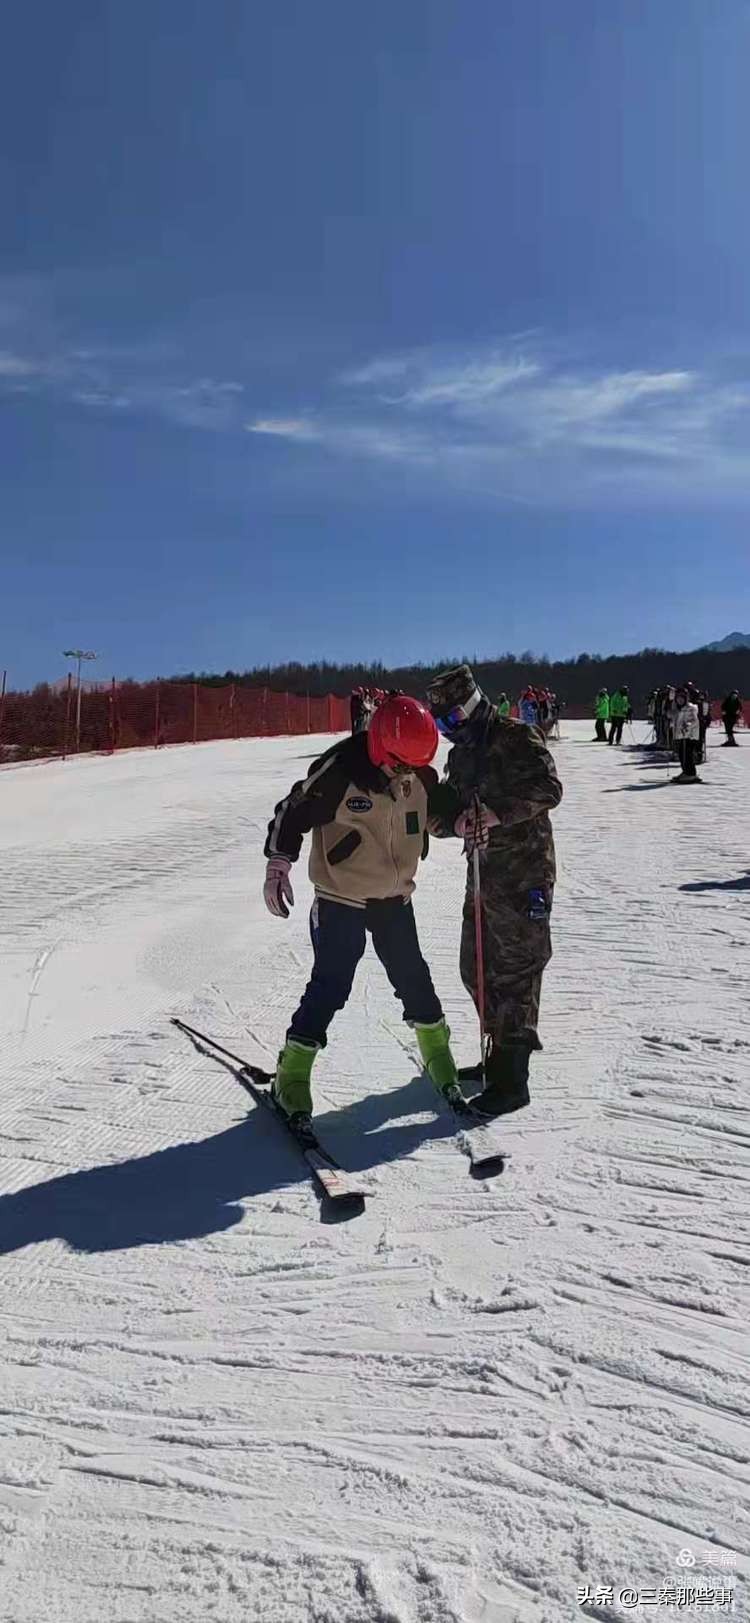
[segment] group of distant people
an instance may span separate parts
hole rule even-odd
[[[556,729],[559,737],[559,719],[563,705],[556,694],[547,688],[527,686],[520,695],[516,707],[517,719],[524,724],[539,727],[547,739],[554,734]],[[361,686],[352,690],[350,697],[351,734],[367,731],[375,713],[387,699],[398,696],[403,691],[397,689],[387,690]],[[514,704],[504,690],[497,699],[496,708],[500,717],[504,719],[512,717]]]
[[[706,736],[711,723],[711,702],[708,694],[688,681],[680,686],[664,685],[651,693],[647,702],[647,716],[653,727],[655,747],[677,754],[681,766],[680,781],[697,781],[697,765],[706,760]]]
[[[652,691],[647,700],[647,715],[653,729],[653,747],[675,754],[680,764],[680,773],[673,781],[683,783],[700,781],[696,767],[706,760],[706,736],[712,720],[712,706],[710,696],[690,681],[677,686],[666,684]],[[598,690],[594,705],[595,741],[614,745],[621,744],[625,723],[632,723],[633,713],[628,685],[623,684],[611,693],[605,686]],[[742,701],[737,689],[733,689],[723,700],[721,708],[726,734],[725,746],[736,747],[735,730],[743,715]]]
[[[653,729],[653,747],[676,754],[681,772],[674,782],[699,782],[697,767],[706,760],[706,736],[712,720],[712,708],[709,694],[689,681],[679,686],[665,684],[653,690],[647,701],[647,715]],[[633,710],[628,686],[623,684],[611,692],[604,686],[597,691],[594,707],[595,741],[613,746],[621,744],[625,725],[633,722]],[[558,734],[562,703],[551,689],[528,685],[520,694],[516,708],[517,720],[523,724],[540,728],[546,738]],[[399,696],[402,690],[360,686],[352,690],[350,698],[351,730],[353,734],[367,731],[374,715],[388,699]],[[725,747],[737,747],[735,732],[743,717],[743,704],[738,689],[732,689],[722,701],[721,710],[726,735]],[[513,703],[505,691],[498,696],[496,710],[501,718],[506,719],[513,715]]]
[[[706,737],[712,721],[711,697],[690,681],[679,686],[665,685],[651,692],[647,704],[647,713],[654,732],[654,747],[672,752],[678,757],[681,770],[674,782],[700,782],[696,767],[706,760]],[[742,700],[737,689],[733,689],[723,699],[721,709],[726,735],[724,747],[738,747],[734,732],[742,718],[743,710]]]
[[[632,722],[633,714],[628,685],[620,685],[611,695],[606,687],[602,687],[597,693],[594,707],[595,741],[615,745],[621,744],[625,724]]]
[[[527,725],[538,726],[546,737],[551,736],[555,729],[559,730],[559,721],[562,705],[556,694],[547,688],[527,686],[520,695],[518,702],[518,720]],[[506,693],[502,693],[498,702],[498,708],[501,715],[508,716],[511,712],[511,705]]]
[[[394,689],[388,691],[377,688],[360,686],[352,690],[350,697],[351,734],[367,731],[376,712],[388,698],[398,696],[402,690]]]

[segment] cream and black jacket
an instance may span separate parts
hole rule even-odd
[[[392,779],[371,763],[367,750],[367,736],[363,732],[336,744],[314,762],[306,779],[295,784],[287,797],[276,808],[264,849],[266,857],[283,856],[293,862],[299,857],[303,835],[313,831],[309,873],[318,896],[362,908],[368,901],[410,896],[414,889],[414,878],[419,861],[427,852],[427,796],[437,783],[437,773],[429,767]]]

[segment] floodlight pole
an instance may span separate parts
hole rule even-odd
[[[83,660],[92,661],[98,657],[95,652],[77,649],[63,651],[63,657],[75,660],[77,664],[76,726],[76,753],[80,753],[81,717],[81,701],[82,697],[81,668]]]

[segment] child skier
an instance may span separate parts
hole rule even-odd
[[[337,743],[313,764],[306,780],[297,783],[276,808],[264,849],[267,863],[264,897],[270,912],[285,919],[294,900],[289,875],[291,865],[299,856],[303,835],[313,832],[309,870],[315,891],[310,923],[315,962],[311,978],[289,1026],[272,1085],[276,1102],[301,1126],[312,1112],[311,1071],[317,1052],[326,1045],[328,1026],[349,997],[357,964],[365,949],[367,931],[404,1010],[404,1019],[413,1026],[424,1065],[437,1089],[448,1098],[460,1098],[456,1067],[449,1044],[449,1034],[429,970],[420,950],[411,899],[417,865],[427,850],[428,793],[437,783],[437,774],[429,765],[437,751],[438,731],[430,711],[416,699],[403,695],[389,697],[374,713],[368,730]]]

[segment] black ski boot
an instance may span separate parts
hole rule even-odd
[[[530,1050],[527,1044],[507,1042],[492,1048],[486,1066],[484,1091],[470,1099],[471,1107],[481,1114],[492,1117],[513,1112],[528,1105],[530,1101],[528,1081]]]
[[[493,1044],[491,1036],[488,1041],[487,1054],[484,1071],[478,1061],[470,1065],[459,1067],[458,1072],[459,1083],[468,1083],[473,1082],[482,1083],[489,1080],[492,1074],[493,1052],[497,1053],[497,1049]],[[517,1044],[513,1046],[527,1046],[529,1053],[543,1051],[543,1044],[537,1033],[532,1039],[528,1039],[524,1045]],[[496,1047],[502,1047],[501,1043]]]

